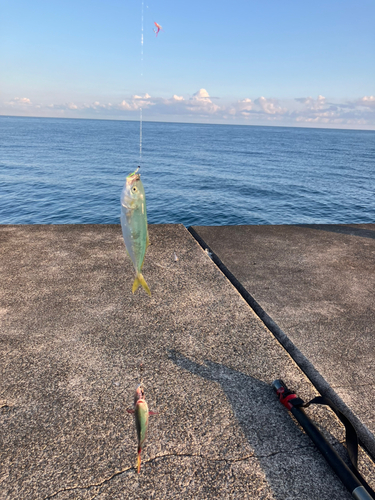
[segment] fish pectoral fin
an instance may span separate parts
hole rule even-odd
[[[134,409],[126,409],[127,412],[131,414],[134,414],[135,413]]]
[[[141,285],[150,297],[151,297],[151,293],[149,288],[142,274],[138,274],[135,279],[133,284],[132,291],[133,295],[140,285]]]
[[[154,415],[158,415],[158,412],[156,411],[149,411],[149,415],[152,415],[150,416]]]

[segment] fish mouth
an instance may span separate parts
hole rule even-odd
[[[121,202],[122,207],[127,208],[125,209],[131,210],[132,208],[131,206],[126,204],[126,203]]]
[[[143,402],[144,400],[144,391],[142,385],[143,384],[139,384],[137,388],[136,387],[135,398],[135,405],[139,402]]]
[[[140,180],[140,174],[134,173],[133,173],[129,175],[126,180],[127,184],[131,186],[134,183]]]

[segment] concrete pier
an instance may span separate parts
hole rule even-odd
[[[330,398],[355,424],[361,439],[375,458],[375,357],[375,224],[356,225],[257,226],[195,227],[195,231],[229,269],[255,300],[280,328],[292,345],[289,351],[319,391]]]
[[[68,499],[189,498],[320,499],[347,499],[351,497],[308,438],[277,400],[270,383],[280,377],[306,401],[318,393],[311,381],[187,230],[181,225],[150,225],[150,244],[142,271],[153,295],[150,299],[143,290],[131,294],[134,271],[124,249],[120,225],[35,226],[0,226],[0,424],[1,442],[0,497],[6,499]],[[368,287],[373,283],[374,238],[319,229],[267,226],[280,260],[272,264],[272,248],[264,227],[248,226],[227,233],[227,252],[217,228],[195,228],[198,232],[280,326],[372,435],[373,413],[367,391],[372,354],[361,357],[371,339],[369,324],[373,313]],[[132,404],[134,391],[140,379],[140,363],[144,366],[142,375],[149,407],[160,413],[150,417],[148,438],[143,452],[141,474],[136,473],[136,440],[133,418],[126,411]],[[321,287],[330,261],[332,266],[327,290],[339,284],[345,292],[348,281],[359,294],[358,302],[369,315],[360,324],[347,296],[340,315]],[[337,451],[345,458],[343,426],[329,409],[314,407],[307,411]],[[343,363],[341,386],[338,382],[340,361],[357,356],[362,366],[352,374],[362,388],[360,404],[347,381],[355,364]],[[326,246],[329,258],[321,274],[312,271],[320,259],[306,251],[307,243],[315,238],[322,251]],[[370,484],[375,486],[375,467],[364,451],[360,452],[360,468]],[[325,330],[333,331],[334,359],[329,358],[328,345],[320,358],[317,342],[324,346]],[[355,226],[355,230],[371,235],[375,228]],[[299,269],[298,289],[292,279],[293,269]],[[313,328],[314,314],[320,314],[319,329]],[[309,262],[310,275],[303,275],[303,264]],[[341,330],[331,328],[339,316]],[[354,246],[357,250],[352,260],[347,261]],[[248,245],[239,235],[246,234]],[[286,239],[281,249],[283,231]],[[315,298],[309,307],[308,297]],[[311,352],[304,345],[312,344]]]

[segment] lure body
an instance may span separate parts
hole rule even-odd
[[[149,414],[152,415],[157,414],[154,412],[149,412],[147,403],[145,399],[144,391],[141,385],[139,385],[136,390],[134,400],[134,409],[128,409],[127,412],[129,413],[133,413],[135,417],[135,422],[137,434],[138,447],[137,450],[138,454],[137,459],[137,471],[139,474],[141,466],[141,455],[142,447],[144,443],[147,436],[148,424],[148,420]]]
[[[145,290],[151,296],[149,288],[141,273],[142,268],[147,247],[149,243],[148,235],[147,216],[145,194],[144,188],[139,175],[135,172],[127,176],[125,184],[121,194],[121,219],[122,233],[127,251],[132,261],[136,274],[132,289],[133,294],[137,290],[140,284]]]
[[[164,31],[163,29],[158,23],[154,22],[155,25],[157,29],[155,30],[156,29],[152,30],[156,33],[156,37],[157,37],[159,32],[160,32],[160,30]]]

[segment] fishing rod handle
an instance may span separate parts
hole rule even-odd
[[[280,401],[293,415],[314,443],[326,460],[345,486],[356,500],[375,500],[366,490],[357,478],[341,458],[315,425],[306,414],[301,406],[295,406],[292,404],[298,400],[298,405],[303,404],[303,401],[287,388],[283,381],[279,380],[275,380],[272,384],[272,386],[279,397]]]
[[[373,497],[369,495],[369,494],[365,489],[363,486],[360,486],[353,490],[352,495],[356,500],[373,500]]]

